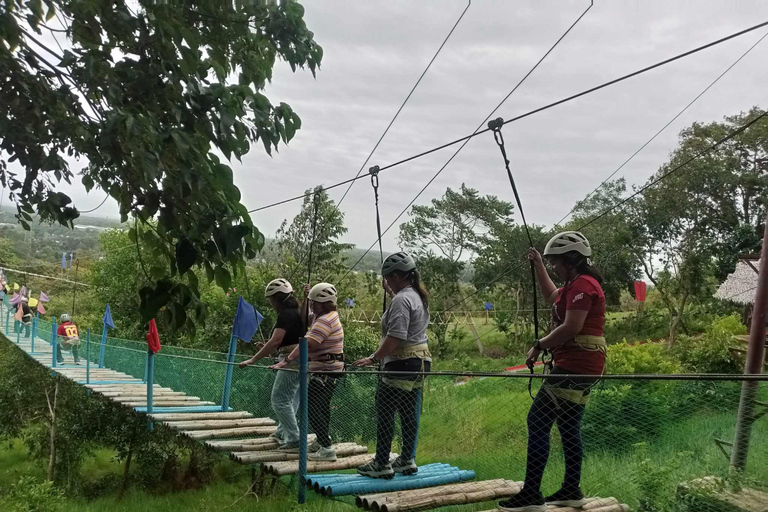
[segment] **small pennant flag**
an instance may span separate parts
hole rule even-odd
[[[47,294],[46,293],[41,291],[40,294],[39,299],[37,299],[41,302],[49,302],[50,300]]]
[[[17,309],[15,314],[14,315],[14,319],[20,322],[22,321],[23,317],[23,308],[19,306]]]
[[[9,303],[12,305],[18,305],[21,301],[22,297],[18,293],[14,293],[14,295],[9,299]]]
[[[67,267],[66,254],[67,253],[63,252],[62,253],[61,265],[62,269],[66,269]]]
[[[23,297],[28,297],[27,290],[26,286],[22,286],[21,288],[20,295]]]
[[[643,281],[634,281],[634,285],[636,300],[639,302],[643,302],[646,300],[647,288],[647,284]]]
[[[346,298],[345,301],[346,305],[351,308],[354,307],[355,301],[354,303],[354,299],[350,298]]]
[[[490,302],[486,302],[484,306],[485,310],[485,311],[489,311],[493,310],[494,305]]]
[[[159,335],[156,324],[155,319],[152,319],[149,323],[149,331],[147,334],[147,338],[148,348],[155,354],[161,350]]]
[[[105,312],[103,318],[103,324],[106,326],[114,329],[115,327],[111,314],[111,310],[109,304],[108,305],[107,303]]]
[[[13,286],[13,290],[14,292],[18,292],[20,288],[18,284],[16,283],[14,283]]]
[[[30,298],[28,304],[30,308],[33,308],[37,306],[39,302],[38,299],[34,298]]]
[[[245,342],[249,343],[257,331],[259,325],[264,318],[259,312],[255,310],[253,306],[244,300],[241,295],[239,300],[233,326],[232,334]]]
[[[45,315],[46,314],[46,310],[45,309],[42,301],[39,301],[37,306],[37,310],[41,315]]]

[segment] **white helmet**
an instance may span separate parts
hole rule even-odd
[[[293,292],[292,286],[286,279],[282,278],[272,280],[266,287],[265,294],[266,297],[269,297],[279,292],[289,294]]]
[[[326,283],[319,283],[312,287],[309,293],[308,298],[313,301],[320,302],[332,302],[334,305],[337,304],[337,290],[332,284]]]
[[[381,275],[386,276],[395,271],[401,271],[406,272],[416,269],[416,264],[414,258],[405,252],[399,252],[389,255],[383,262],[381,270]]]
[[[544,250],[543,256],[560,255],[573,251],[577,252],[585,257],[589,257],[592,253],[589,242],[582,233],[575,231],[566,231],[557,234],[549,240]]]
[[[64,313],[60,316],[60,320],[62,323],[71,321],[71,318],[69,314],[65,313]]]

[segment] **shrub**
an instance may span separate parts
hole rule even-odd
[[[742,369],[742,363],[731,353],[730,348],[733,344],[733,334],[743,333],[745,330],[736,316],[732,315],[727,317],[721,317],[714,321],[703,335],[691,337],[687,336],[679,336],[672,351],[682,363],[685,370],[698,373],[739,373]]]
[[[379,346],[381,337],[378,329],[366,324],[349,322],[344,324],[344,350],[348,364],[362,358],[367,357],[374,352]]]
[[[63,500],[63,493],[49,481],[41,482],[32,477],[26,476],[22,476],[16,484],[12,485],[9,492],[0,499],[0,508],[6,512],[54,512]]]
[[[613,374],[668,374],[679,373],[682,368],[679,361],[662,343],[640,343],[631,345],[625,340],[621,343],[608,346],[607,372]]]

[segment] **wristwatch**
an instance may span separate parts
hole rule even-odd
[[[541,349],[540,339],[539,341],[538,339],[534,341],[533,348],[538,350],[542,350]]]
[[[369,357],[369,359],[370,359],[374,362],[380,362],[376,359],[375,354],[376,353],[372,353]]]

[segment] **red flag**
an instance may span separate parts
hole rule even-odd
[[[17,307],[17,311],[14,315],[14,319],[17,321],[21,322],[23,318],[23,309],[20,303]]]
[[[647,284],[643,281],[635,281],[634,283],[636,300],[639,302],[644,302],[646,299]]]
[[[37,306],[37,310],[41,315],[45,315],[46,313],[46,311],[43,305],[43,302],[39,301]]]
[[[147,334],[147,338],[148,348],[154,353],[160,352],[161,346],[159,336],[156,324],[155,319],[152,319],[149,323],[149,331]]]

